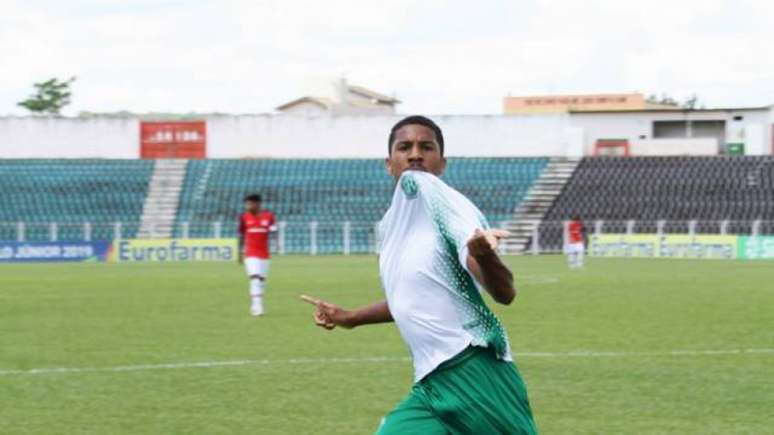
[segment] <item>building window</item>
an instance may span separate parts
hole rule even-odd
[[[687,121],[653,121],[653,131],[652,138],[683,138],[688,137],[687,130]]]

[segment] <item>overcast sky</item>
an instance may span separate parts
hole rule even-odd
[[[681,99],[695,92],[708,107],[774,104],[774,1],[768,0],[527,1],[353,0],[113,1],[103,0],[0,0],[0,114],[25,114],[15,103],[31,93],[33,81],[76,75],[73,103],[64,113],[73,115],[80,111],[146,111],[260,113],[303,94],[312,78],[344,76],[352,83],[401,98],[400,113],[500,113],[504,95],[615,92],[668,93]]]

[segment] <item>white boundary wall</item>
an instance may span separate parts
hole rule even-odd
[[[135,119],[81,119],[59,118],[0,118],[0,158],[139,158],[139,122]]]
[[[654,141],[652,137],[652,122],[656,120],[724,120],[729,134],[738,127],[743,127],[746,154],[771,154],[774,111],[763,109],[740,109],[697,112],[655,112],[500,115],[440,115],[431,117],[443,128],[448,156],[482,156],[499,157],[566,156],[573,157],[593,154],[595,140],[605,138],[626,138],[634,145],[636,155],[650,155],[663,152],[663,147],[671,147],[666,154],[705,154],[711,151],[706,143],[692,138],[684,143]],[[363,116],[327,116],[313,117],[286,115],[247,115],[243,116],[220,116],[207,118],[207,155],[211,158],[380,158],[385,156],[389,129],[403,115]],[[139,119],[95,118],[91,119],[12,117],[0,119],[0,158],[139,158]],[[743,121],[737,123],[733,117],[743,115]]]
[[[386,156],[389,130],[403,116],[318,117],[312,118],[289,116],[246,116],[214,118],[208,119],[208,156],[214,158],[267,157],[315,158],[357,157],[381,158]],[[580,155],[582,144],[579,138],[574,139],[570,134],[567,115],[546,116],[432,116],[443,130],[446,146],[446,154],[450,156],[528,156],[567,155],[574,150]]]
[[[280,115],[252,115],[248,116],[228,116],[207,118],[207,156],[212,158],[315,158],[382,157],[386,155],[389,129],[402,116],[359,116],[307,117]],[[139,119],[6,118],[0,118],[0,158],[139,158]],[[568,114],[551,115],[505,116],[432,116],[444,131],[447,156],[580,156],[582,151],[582,135],[569,125]]]

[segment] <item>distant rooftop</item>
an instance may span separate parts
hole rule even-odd
[[[658,110],[663,109],[680,109],[677,104],[649,101],[642,93],[624,93],[620,94],[579,94],[524,96],[506,96],[503,101],[503,114],[544,113],[560,113],[594,111]]]

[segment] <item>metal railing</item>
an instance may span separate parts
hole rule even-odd
[[[287,222],[283,221],[278,223],[278,231],[271,239],[271,249],[281,255],[286,254],[363,254],[376,252],[376,222]],[[77,223],[47,222],[0,222],[0,241],[31,242],[86,241],[131,239],[140,237],[140,225],[136,222],[93,223],[89,222]],[[237,236],[237,222],[213,222],[183,222],[171,228],[151,228],[143,237],[150,238],[207,239],[233,238]]]
[[[606,234],[621,234],[634,235],[641,234],[660,235],[680,234],[692,236],[703,235],[736,235],[757,236],[774,235],[774,220],[755,219],[751,220],[602,220],[584,221],[588,237]],[[527,252],[532,254],[555,253],[561,253],[567,243],[567,226],[570,221],[542,221],[531,233],[529,242],[527,246]]]
[[[365,254],[377,252],[376,222],[317,222],[283,222],[278,222],[278,231],[271,239],[272,251],[281,254]],[[699,235],[705,234],[730,235],[774,235],[774,220],[607,220],[585,221],[588,236],[607,234],[676,234]],[[38,222],[0,222],[0,241],[35,242],[116,240],[138,238],[141,225],[137,222],[90,223]],[[209,239],[214,238],[234,238],[237,234],[237,222],[183,222],[176,225],[171,230],[151,229],[149,238]],[[531,232],[526,249],[527,254],[561,253],[567,242],[566,221],[543,221]]]

